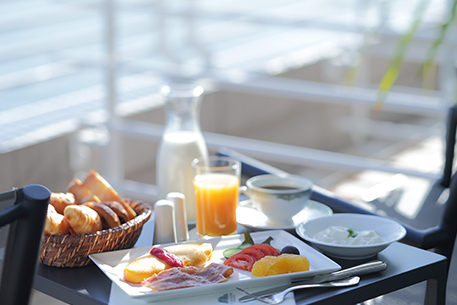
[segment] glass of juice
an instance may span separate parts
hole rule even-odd
[[[236,213],[239,197],[240,176],[241,172],[241,165],[239,161],[228,157],[212,156],[207,159],[194,159],[192,163],[194,172],[194,180],[193,180],[195,200],[196,222],[197,233],[202,236],[218,236],[234,234],[237,230]]]

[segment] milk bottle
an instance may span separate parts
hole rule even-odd
[[[158,149],[156,163],[156,182],[159,189],[159,198],[165,198],[168,193],[173,192],[178,192],[184,194],[186,205],[186,215],[187,221],[191,222],[195,221],[195,208],[193,186],[193,181],[192,160],[196,158],[208,158],[208,151],[200,129],[199,116],[201,97],[204,91],[202,87],[191,84],[179,84],[171,86],[163,86],[162,93],[166,100],[165,110],[166,116],[164,133]]]

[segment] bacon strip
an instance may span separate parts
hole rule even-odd
[[[193,266],[183,268],[179,267],[168,269],[159,273],[158,275],[149,278],[141,282],[143,286],[148,287],[156,291],[161,291],[200,286],[210,284],[226,282],[228,277],[233,273],[233,269],[224,265],[213,263],[204,268],[192,267]]]

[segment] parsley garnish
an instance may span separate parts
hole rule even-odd
[[[352,228],[349,228],[347,229],[348,233],[348,238],[350,237],[354,238],[359,234],[355,232]]]

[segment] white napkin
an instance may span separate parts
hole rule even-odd
[[[155,302],[152,304],[170,305],[183,304],[190,305],[229,304],[261,305],[265,305],[266,304],[256,300],[248,303],[240,303],[238,299],[246,294],[236,289],[232,289],[223,293],[211,294],[207,294],[200,296],[195,296],[178,299],[173,299],[160,302]],[[119,286],[112,282],[109,303],[111,305],[143,305],[148,304],[147,302],[129,297]],[[287,305],[295,305],[294,292],[288,294],[285,300],[282,304]],[[264,286],[260,289],[267,289],[275,286],[271,285],[269,286]]]

